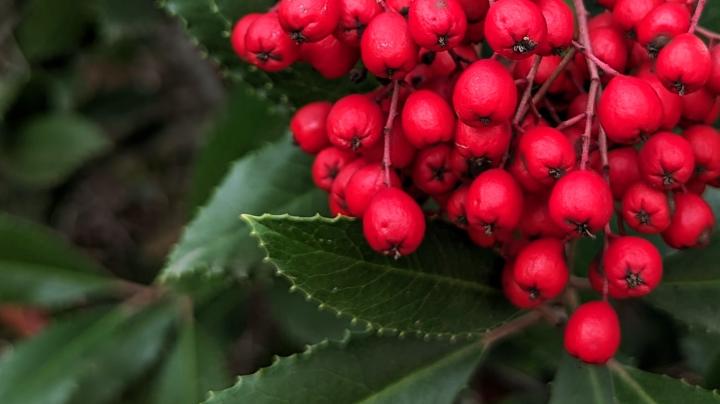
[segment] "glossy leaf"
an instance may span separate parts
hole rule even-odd
[[[268,258],[293,285],[292,289],[300,291],[326,309],[346,315],[373,328],[391,332],[475,337],[513,317],[517,312],[507,304],[501,291],[491,285],[491,279],[499,273],[498,257],[490,251],[471,245],[466,236],[451,226],[436,222],[430,223],[423,245],[414,255],[396,260],[378,254],[370,249],[363,238],[361,222],[348,219],[304,218],[265,215],[261,217],[244,216],[268,253]]]
[[[552,393],[550,404],[569,404],[581,402],[589,404],[606,404],[614,402],[614,395],[611,375],[608,369],[604,366],[592,366],[583,364],[577,360],[563,353],[563,358],[552,385]]]
[[[449,344],[441,342],[425,342],[412,338],[403,340],[373,336],[355,336],[342,342],[324,342],[310,347],[304,353],[279,359],[271,366],[248,376],[241,376],[236,385],[226,390],[212,394],[206,404],[224,404],[243,402],[260,404],[267,403],[357,403],[362,402],[403,404],[450,403],[467,381],[472,371],[481,358],[483,349],[479,342]]]

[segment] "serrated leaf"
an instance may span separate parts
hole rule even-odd
[[[4,404],[23,404],[32,403],[55,404],[74,402],[90,403],[105,402],[150,365],[158,353],[167,328],[172,321],[172,306],[161,304],[152,306],[138,312],[122,307],[115,310],[95,310],[88,313],[75,314],[70,318],[59,322],[35,338],[19,345],[13,350],[4,355],[0,363],[0,401]]]
[[[12,216],[0,213],[0,302],[7,302],[46,306],[64,305],[84,300],[92,296],[105,294],[114,291],[117,286],[114,279],[103,273],[96,264],[75,250],[59,236],[45,228]]]
[[[280,359],[271,366],[261,370],[252,375],[240,377],[236,385],[226,390],[212,394],[206,404],[219,404],[244,402],[261,404],[266,403],[311,403],[315,404],[356,403],[429,404],[450,403],[467,381],[472,371],[481,358],[484,347],[477,341],[463,344],[452,344],[440,342],[425,342],[415,339],[400,340],[393,338],[355,335],[343,342],[325,342],[311,347],[304,353]]]
[[[552,391],[550,404],[574,404],[580,402],[590,404],[609,404],[615,402],[611,375],[608,369],[604,366],[593,366],[585,365],[564,353],[561,364],[552,383]]]
[[[40,117],[30,122],[20,131],[17,141],[10,146],[0,151],[0,167],[13,179],[29,186],[38,187],[48,187],[56,184],[64,179],[89,160],[99,155],[110,147],[111,143],[99,127],[92,122],[81,116],[70,114],[58,113]]]
[[[185,230],[180,242],[176,245],[161,276],[162,281],[183,276],[194,271],[204,271],[207,275],[232,270],[243,277],[248,269],[262,258],[262,252],[258,249],[257,244],[249,235],[249,227],[239,218],[243,213],[260,214],[266,212],[304,214],[311,214],[325,211],[327,203],[326,196],[313,185],[309,171],[310,158],[304,154],[287,139],[283,139],[237,161],[206,206],[199,210],[196,217]]]
[[[491,279],[499,274],[499,257],[489,250],[480,249],[471,244],[465,235],[449,225],[430,221],[423,244],[414,255],[396,260],[378,254],[370,249],[364,239],[360,222],[346,218],[330,219],[318,217],[306,218],[267,215],[256,217],[244,216],[280,273],[289,279],[293,286],[329,310],[349,316],[374,328],[393,332],[475,337],[513,317],[518,312],[507,304],[501,291],[491,285]]]

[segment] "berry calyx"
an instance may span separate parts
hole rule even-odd
[[[307,42],[318,42],[334,32],[338,24],[340,16],[340,8],[337,0],[281,0],[278,7],[277,13],[279,21],[283,28],[289,35],[292,40],[299,44]]]
[[[521,249],[516,258],[514,263],[512,277],[519,287],[527,294],[528,300],[542,302],[555,298],[564,290],[569,278],[569,272],[564,255],[564,245],[559,239],[545,238],[531,242]]]
[[[486,16],[484,31],[486,39],[494,51],[510,59],[520,59],[528,57],[539,51],[538,47],[544,43],[547,35],[547,24],[539,7],[530,0],[498,0],[491,5]]]
[[[570,317],[566,326],[564,334],[564,345],[567,352],[571,355],[589,364],[604,364],[615,355],[619,347],[621,339],[619,320],[615,311],[610,304],[604,301],[594,301],[583,304],[577,308]]]
[[[233,49],[238,56],[239,57],[244,60],[249,61],[249,56],[245,44],[247,31],[250,26],[261,14],[257,13],[250,13],[239,19],[233,27],[230,38]]]
[[[603,262],[603,269],[608,282],[608,291],[611,297],[620,299],[640,297],[648,294],[657,287],[661,280],[663,271],[662,264],[662,258],[656,247],[648,241],[642,238],[630,236],[623,236],[611,241],[604,255]]]
[[[622,199],[621,208],[621,214],[626,223],[635,231],[646,234],[658,234],[664,231],[670,224],[671,213],[667,197],[664,192],[649,186],[642,182],[638,182],[627,189]]]
[[[423,149],[417,154],[412,171],[412,178],[415,185],[422,191],[431,195],[443,194],[453,189],[458,181],[457,177],[451,168],[451,158],[452,150],[450,146],[446,144],[439,144]]]
[[[577,236],[588,236],[592,237],[608,223],[613,213],[613,202],[611,190],[602,177],[593,171],[580,170],[569,173],[559,180],[552,189],[548,203],[550,218],[561,228],[570,234]]]
[[[696,91],[702,88],[710,77],[712,67],[710,53],[706,45],[693,34],[686,33],[674,37],[658,54],[655,66],[655,70],[659,79],[669,90],[682,96]]]
[[[458,0],[414,0],[411,5],[408,16],[408,27],[413,40],[421,47],[435,51],[443,51],[454,48],[460,44],[464,37],[467,26],[467,19],[463,8]]]
[[[675,189],[680,187],[690,179],[695,170],[695,160],[692,147],[686,139],[670,132],[660,132],[651,137],[642,147],[639,153],[639,164],[643,179],[650,185],[662,189]]]
[[[326,127],[330,142],[337,147],[354,152],[361,152],[374,146],[380,139],[383,127],[382,114],[380,107],[364,95],[354,94],[343,97],[334,104],[327,117]]]
[[[424,237],[426,226],[422,210],[412,198],[400,189],[394,188],[384,188],[376,194],[367,208],[363,217],[363,231],[366,239],[373,250],[396,259],[413,253],[420,245]]]
[[[329,192],[334,181],[344,166],[353,161],[355,157],[352,153],[335,147],[328,147],[319,152],[315,158],[311,169],[313,181],[317,187]]]
[[[452,161],[452,168],[456,176],[463,179],[474,179],[482,172],[500,165],[504,156],[510,145],[512,134],[510,124],[499,124],[494,126],[477,128],[458,121],[455,139],[455,154]]]
[[[338,0],[340,9],[339,14],[339,23],[335,34],[339,40],[351,46],[359,47],[362,36],[368,24],[372,21],[374,17],[383,11],[376,0]]]
[[[677,3],[668,2],[659,5],[649,12],[636,26],[636,31],[638,43],[646,48],[651,57],[655,57],[662,48],[675,36],[688,32],[690,24],[690,12],[687,6]]]
[[[277,13],[267,13],[259,16],[248,26],[245,38],[245,55],[249,62],[263,70],[270,72],[278,72],[288,67],[298,59],[299,55],[299,46],[286,35],[282,28],[278,19]]]
[[[557,130],[549,127],[539,126],[528,130],[520,139],[518,146],[518,156],[530,175],[544,185],[551,185],[574,168],[575,164],[575,150],[567,137]]]
[[[522,212],[523,196],[519,187],[511,175],[502,169],[491,169],[481,174],[472,182],[466,198],[466,212],[468,221],[470,225],[482,228],[487,235],[491,236],[500,231],[510,231],[517,227]]]

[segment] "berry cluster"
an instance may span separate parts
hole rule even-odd
[[[702,194],[706,186],[720,186],[720,135],[711,125],[720,113],[720,45],[711,46],[719,36],[697,25],[705,0],[600,0],[607,10],[589,19],[582,0],[575,0],[576,16],[563,0],[282,0],[269,13],[245,15],[235,26],[231,38],[238,56],[266,71],[277,71],[304,60],[329,79],[347,75],[359,62],[384,85],[369,94],[350,94],[335,102],[314,102],[299,109],[290,122],[294,139],[302,150],[316,156],[311,172],[317,186],[328,192],[331,213],[361,218],[366,240],[375,251],[395,258],[413,253],[423,241],[426,215],[440,215],[465,231],[477,246],[496,249],[507,259],[501,280],[506,297],[516,306],[531,310],[559,298],[570,283],[591,285],[604,299],[580,305],[570,317],[565,332],[566,349],[588,363],[604,363],[614,355],[620,342],[619,318],[607,301],[648,295],[661,281],[663,269],[659,249],[639,235],[658,234],[673,249],[703,246],[716,220]],[[588,280],[571,277],[566,252],[572,239],[602,235],[603,252],[588,270]],[[489,45],[493,56],[481,58],[483,44]],[[609,225],[615,215],[617,230]]]

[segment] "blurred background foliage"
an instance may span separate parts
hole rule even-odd
[[[230,387],[236,375],[249,374],[271,363],[273,355],[289,355],[325,338],[338,339],[353,325],[306,302],[299,294],[289,293],[286,281],[272,276],[238,215],[289,210],[301,215],[325,211],[324,195],[311,186],[307,172],[308,159],[290,145],[286,127],[292,109],[304,102],[370,88],[376,83],[326,82],[304,66],[271,76],[239,63],[231,52],[227,37],[231,22],[244,13],[266,9],[271,0],[165,0],[160,6],[151,0],[0,0],[0,383],[1,403],[196,403],[205,398],[208,390]],[[677,324],[672,318],[640,301],[619,303],[624,333],[622,356],[624,362],[714,388],[720,387],[720,351],[717,334]],[[561,356],[559,333],[545,326],[509,340],[490,352],[457,402],[501,401],[505,403],[546,402]],[[578,263],[587,262],[596,252],[591,245],[580,247]],[[706,15],[706,26],[720,20],[720,7],[712,6]]]

